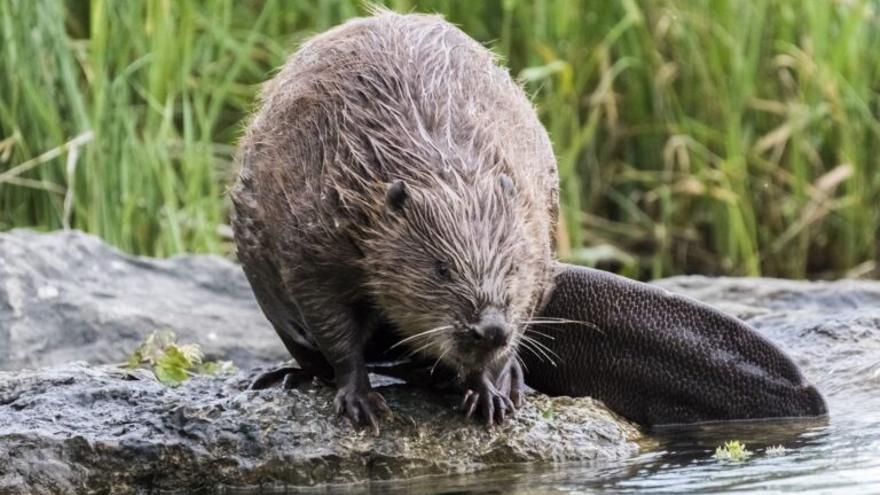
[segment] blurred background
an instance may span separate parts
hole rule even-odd
[[[387,1],[397,11],[439,12],[499,54],[531,94],[556,148],[561,177],[563,219],[559,235],[561,258],[645,279],[684,273],[778,276],[792,278],[877,277],[880,246],[880,2],[853,0],[625,0],[616,2],[563,0],[427,1]],[[235,174],[234,147],[260,86],[303,39],[368,10],[357,0],[292,1],[56,0],[0,0],[0,228],[79,229],[99,235],[125,251],[157,257],[186,252],[232,253],[225,191]]]

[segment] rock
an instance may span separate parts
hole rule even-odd
[[[593,400],[532,396],[513,421],[489,431],[450,406],[460,400],[397,384],[380,388],[395,414],[384,422],[380,436],[354,429],[332,412],[333,391],[320,384],[293,390],[245,391],[249,373],[239,373],[231,377],[198,377],[174,389],[158,384],[149,373],[78,364],[35,371],[0,373],[0,485],[0,493],[14,493],[26,486],[34,493],[72,493],[113,488],[113,493],[131,493],[146,489],[214,490],[221,486],[288,484],[295,485],[401,478],[429,474],[470,472],[491,465],[530,461],[584,461],[622,459],[635,453],[637,432]]]
[[[0,235],[0,369],[53,366],[35,371],[0,372],[0,494],[101,492],[132,493],[158,489],[211,490],[219,486],[274,485],[296,486],[474,471],[510,462],[615,460],[637,452],[638,431],[591,399],[550,398],[534,394],[512,422],[489,431],[452,408],[460,398],[385,381],[382,391],[396,415],[384,421],[380,437],[357,431],[331,413],[332,390],[315,384],[292,390],[245,391],[247,380],[288,356],[261,314],[239,267],[224,259],[208,256],[189,256],[160,260],[126,256],[87,235],[76,232],[44,234],[15,231]],[[700,299],[743,318],[786,350],[828,399],[833,417],[839,396],[876,410],[880,369],[880,283],[847,281],[828,283],[759,279],[677,277],[656,282],[663,287]],[[173,328],[183,341],[200,343],[212,359],[233,359],[242,371],[227,377],[196,377],[173,389],[160,384],[146,371],[125,371],[106,363],[121,362],[148,333],[161,328]]]
[[[621,459],[637,452],[638,431],[593,400],[533,396],[512,422],[490,431],[454,410],[461,398],[385,381],[382,391],[394,413],[378,438],[356,430],[332,412],[333,390],[320,384],[293,390],[245,391],[249,379],[289,356],[259,310],[239,266],[214,256],[186,256],[160,260],[126,256],[90,236],[75,232],[43,234],[17,230],[0,236],[0,367],[10,370],[54,366],[34,371],[0,372],[0,493],[77,493],[85,491],[128,493],[159,488],[190,490],[260,484],[312,485],[474,471],[499,464],[530,461],[558,462]],[[200,343],[210,359],[232,359],[241,371],[230,377],[196,377],[173,389],[160,384],[146,371],[126,371],[108,363],[120,363],[150,332],[165,328],[174,329],[182,342]]]
[[[74,231],[43,234],[22,230],[0,234],[0,370],[32,368],[80,360],[96,363],[122,362],[147,335],[156,330],[173,329],[183,341],[199,343],[210,359],[233,359],[238,366],[246,367],[289,358],[287,352],[261,313],[240,267],[230,261],[214,256],[180,256],[165,260],[128,256],[110,247],[95,237]]]

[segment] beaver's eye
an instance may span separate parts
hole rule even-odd
[[[451,280],[451,275],[448,263],[441,261],[435,261],[435,271],[438,277],[444,280]]]

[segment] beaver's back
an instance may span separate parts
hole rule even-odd
[[[549,140],[524,92],[497,63],[492,53],[438,16],[405,15],[383,12],[375,16],[351,21],[306,42],[263,89],[261,105],[241,142],[242,173],[232,192],[238,209],[266,224],[276,238],[298,238],[298,242],[314,242],[338,229],[340,222],[357,222],[371,205],[381,206],[387,183],[402,179],[412,183],[426,183],[449,171],[465,177],[493,170],[510,176],[528,206],[521,213],[524,222],[534,228],[534,236],[549,244],[557,213],[557,179],[555,162]]]

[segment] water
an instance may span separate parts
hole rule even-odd
[[[596,466],[564,465],[551,467],[527,466],[511,466],[483,474],[443,477],[430,477],[404,482],[387,482],[348,487],[351,492],[366,490],[378,493],[515,493],[561,494],[566,493],[637,494],[650,493],[813,493],[880,494],[880,429],[876,423],[839,410],[840,416],[828,421],[787,421],[731,425],[713,425],[653,433],[646,440],[650,446],[641,454],[629,460]],[[755,454],[743,462],[719,461],[712,457],[715,447],[732,438],[742,441]],[[781,455],[767,455],[764,448],[782,444],[786,449]],[[342,489],[336,486],[332,492]]]
[[[714,281],[709,292],[700,292],[698,286],[686,285],[675,289],[693,293],[710,302],[737,301],[728,310],[748,318],[761,332],[786,350],[825,396],[831,413],[823,419],[730,423],[662,429],[646,433],[640,454],[630,459],[597,465],[515,466],[495,468],[491,472],[342,487],[316,488],[307,492],[457,493],[599,493],[603,494],[714,493],[880,494],[880,291],[842,283],[806,288],[793,282],[780,282],[766,287],[737,281]],[[755,454],[743,462],[718,461],[712,457],[716,447],[729,440],[740,440]],[[768,455],[765,448],[778,445],[786,447],[782,455]]]
[[[602,465],[508,466],[490,472],[459,476],[429,477],[406,481],[373,483],[369,485],[308,489],[306,493],[369,492],[398,494],[411,493],[483,494],[488,493],[540,493],[544,494],[581,493],[626,494],[662,493],[811,493],[880,494],[880,394],[878,390],[880,363],[875,362],[873,369],[863,369],[866,360],[855,357],[846,371],[840,367],[828,371],[818,383],[830,405],[830,416],[822,419],[742,422],[659,429],[646,434],[641,454],[631,459]],[[712,458],[716,447],[731,439],[742,441],[754,454],[743,462],[721,461]],[[783,445],[786,451],[777,455],[766,454],[766,447]]]

